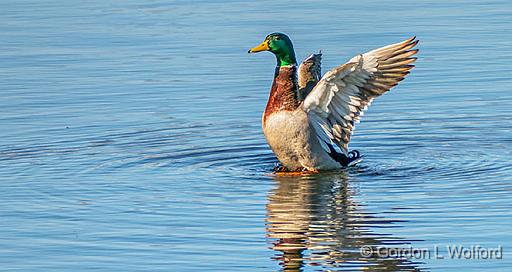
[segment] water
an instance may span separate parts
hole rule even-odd
[[[511,39],[512,4],[508,1],[399,1],[377,3],[363,0],[351,3],[284,1],[150,1],[3,1],[0,11],[0,190],[0,261],[3,271],[337,271],[483,271],[506,271],[511,266],[512,148]],[[299,59],[322,48],[325,71],[349,59],[352,55],[416,35],[421,39],[417,69],[392,92],[376,100],[359,125],[350,146],[364,153],[365,160],[356,167],[336,173],[302,177],[275,177],[270,175],[276,161],[261,134],[260,120],[272,78],[275,59],[270,54],[246,55],[247,49],[261,42],[267,32],[282,31],[292,36]],[[503,247],[502,259],[449,258],[446,246]],[[445,259],[423,256],[362,256],[358,249],[367,246],[403,251],[426,248],[432,253],[437,246]]]

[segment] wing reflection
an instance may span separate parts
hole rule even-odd
[[[267,206],[267,234],[276,253],[274,258],[278,260],[284,271],[302,271],[303,266],[317,266],[318,269],[331,271],[352,270],[387,271],[420,271],[415,262],[404,258],[382,258],[378,256],[363,257],[360,252],[361,246],[384,246],[396,248],[405,247],[409,241],[379,233],[375,233],[374,228],[390,227],[397,220],[388,220],[375,214],[365,212],[363,206],[353,201],[351,196],[355,194],[354,190],[348,186],[347,175],[341,174],[336,176],[284,177],[275,177],[278,186],[268,195],[269,202]]]

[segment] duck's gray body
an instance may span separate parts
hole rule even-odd
[[[340,163],[334,160],[322,147],[316,134],[309,121],[308,114],[299,107],[296,111],[283,111],[270,114],[267,118],[263,130],[267,142],[281,164],[288,169],[294,171],[299,169],[316,170],[324,170],[340,168]]]

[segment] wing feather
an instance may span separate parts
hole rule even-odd
[[[299,65],[298,72],[298,82],[299,88],[298,95],[299,101],[305,100],[305,98],[311,91],[320,80],[321,78],[321,57],[322,55],[320,51],[318,54],[312,54],[307,58]]]
[[[393,44],[370,51],[364,54],[355,56],[346,63],[327,72],[304,99],[303,110],[307,112],[311,123],[324,149],[329,152],[329,145],[336,144],[347,156],[348,152],[348,145],[354,126],[360,119],[364,112],[375,98],[385,93],[395,86],[407,76],[415,65],[411,65],[417,60],[414,56],[419,50],[413,48],[419,43],[415,36],[402,42]]]

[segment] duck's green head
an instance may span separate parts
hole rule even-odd
[[[254,53],[264,51],[270,51],[276,56],[277,60],[277,65],[280,66],[295,65],[297,64],[293,47],[292,43],[289,37],[282,33],[270,33],[261,44],[249,50],[248,53]]]

